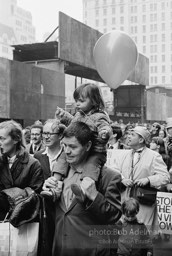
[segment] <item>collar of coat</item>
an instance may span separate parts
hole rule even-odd
[[[24,164],[28,163],[29,159],[29,153],[27,151],[26,152],[24,148],[21,148],[21,149],[17,151],[16,156],[15,162],[18,158],[20,158],[20,162]],[[2,161],[2,162],[7,164],[8,162],[8,160],[7,155],[3,154],[5,155],[2,155],[0,161]]]

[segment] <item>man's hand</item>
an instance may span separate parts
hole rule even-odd
[[[150,182],[149,178],[144,178],[137,180],[133,183],[139,186],[144,186],[146,185]]]
[[[65,112],[63,109],[57,106],[57,108],[55,114],[55,118],[60,119],[58,118],[62,118]]]
[[[95,185],[95,181],[92,179],[88,177],[85,177],[82,182],[80,186],[81,186],[81,188],[85,194],[88,198],[89,199],[92,201],[94,201],[98,193],[98,192]]]
[[[41,188],[45,191],[49,191],[50,188],[55,189],[57,186],[57,179],[56,178],[52,176],[53,177],[50,177],[46,180],[45,181],[43,185],[43,188]]]
[[[122,179],[122,183],[127,187],[131,187],[133,185],[133,181],[130,179],[124,179],[126,178]]]
[[[99,136],[103,139],[107,139],[109,135],[108,131],[104,129],[105,130],[101,130],[99,133]]]

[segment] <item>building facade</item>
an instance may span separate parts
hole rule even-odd
[[[35,28],[32,23],[32,17],[31,13],[17,6],[17,0],[0,0],[0,56],[5,58],[12,59],[12,49],[10,45],[16,44],[20,44],[33,43],[36,41],[35,36]]]
[[[150,73],[150,85],[157,85],[172,86],[172,0],[101,0],[83,0],[83,17],[84,23],[104,33],[115,29],[123,31],[130,35],[136,44],[140,53],[142,53],[148,57],[150,61]]]

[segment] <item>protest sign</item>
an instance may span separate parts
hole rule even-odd
[[[158,215],[159,229],[160,229],[162,233],[168,234],[172,234],[172,193],[160,192],[158,192],[157,195],[157,209]]]

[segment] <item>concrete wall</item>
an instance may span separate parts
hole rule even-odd
[[[0,111],[0,118],[5,118],[18,119],[23,120],[24,126],[32,124],[34,121],[39,119],[44,120],[54,117],[54,113],[57,105],[63,108],[65,107],[65,74],[55,71],[30,65],[15,61],[11,61],[4,59],[0,58],[0,104],[2,111]]]

